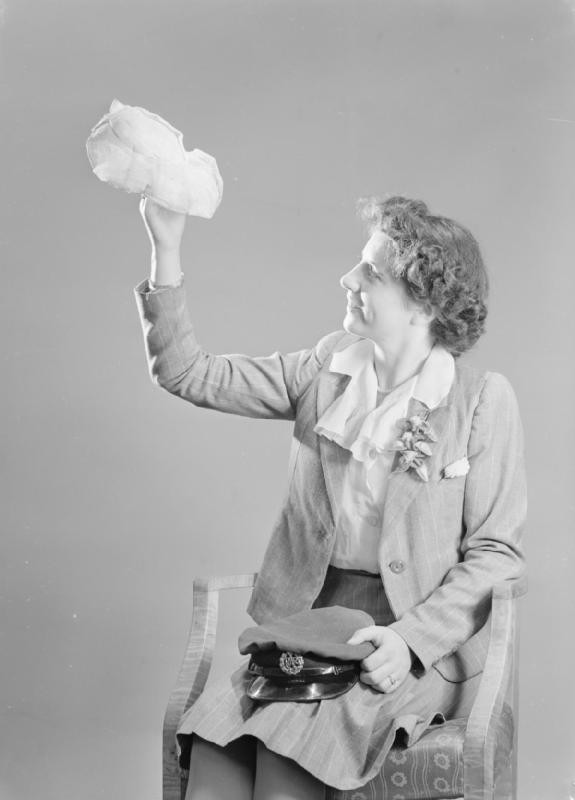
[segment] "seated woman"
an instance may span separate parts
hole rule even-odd
[[[195,405],[246,416],[295,421],[288,492],[266,552],[247,611],[259,623],[315,607],[336,605],[368,611],[376,625],[356,631],[351,643],[371,641],[376,648],[362,663],[361,681],[339,697],[311,702],[258,702],[245,695],[251,677],[244,667],[204,693],[180,721],[178,737],[185,758],[192,758],[186,800],[323,798],[326,786],[353,790],[375,777],[398,735],[409,747],[439,714],[449,717],[469,711],[484,662],[487,634],[484,626],[493,585],[523,572],[521,538],[526,502],[522,432],[515,396],[508,380],[498,373],[477,371],[458,359],[482,335],[486,313],[487,276],[477,242],[464,227],[445,217],[431,215],[423,202],[396,197],[367,202],[362,209],[370,232],[358,263],[340,279],[348,301],[342,329],[326,335],[311,349],[262,357],[209,354],[195,340],[182,282],[179,248],[186,218],[143,199],[140,208],[153,247],[151,279],[136,288],[151,375],[162,387]]]

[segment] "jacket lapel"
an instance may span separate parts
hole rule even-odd
[[[319,434],[319,449],[326,487],[334,524],[342,495],[345,470],[351,456],[351,452]],[[383,524],[383,533],[401,517],[418,492],[423,491],[428,484],[417,476],[413,470],[403,472],[391,471],[384,507]],[[437,473],[437,462],[443,460],[450,413],[457,387],[457,372],[452,387],[442,403],[430,411],[426,405],[415,398],[411,398],[408,408],[408,416],[419,414],[426,417],[436,436],[438,441],[432,444],[432,454],[429,458],[427,464],[430,475]],[[318,382],[316,423],[328,407],[345,389],[349,381],[349,376],[324,370]]]
[[[320,456],[328,496],[331,508],[333,523],[336,519],[338,506],[341,500],[343,488],[343,479],[346,467],[351,456],[351,452],[328,439],[322,435],[318,435]],[[317,413],[316,422],[330,405],[345,389],[350,379],[347,375],[325,371],[318,382],[317,403]]]

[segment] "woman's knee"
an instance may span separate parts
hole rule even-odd
[[[256,778],[254,790],[254,800],[325,800],[325,785],[294,761],[267,749],[264,744],[258,741],[257,750],[257,757]]]
[[[194,734],[192,742],[189,777],[185,800],[248,800],[252,799],[256,760],[256,741],[251,737],[244,736],[222,747],[199,737]]]

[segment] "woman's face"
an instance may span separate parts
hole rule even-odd
[[[375,232],[369,239],[362,252],[360,262],[341,278],[340,283],[347,293],[347,309],[343,324],[344,330],[379,343],[392,342],[403,338],[412,322],[417,306],[409,296],[402,282],[393,277],[392,268],[396,256],[393,241],[383,232]]]

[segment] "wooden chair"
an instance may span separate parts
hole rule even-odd
[[[489,646],[484,670],[470,715],[466,718],[452,720],[429,729],[413,747],[391,749],[380,774],[364,787],[352,791],[326,790],[326,800],[391,800],[396,796],[408,800],[447,800],[452,797],[467,800],[516,800],[518,695],[517,675],[518,626],[516,600],[526,592],[526,579],[501,582],[493,590],[490,616],[486,623],[490,628]],[[187,772],[179,767],[175,733],[180,718],[202,692],[208,678],[215,646],[219,591],[252,587],[256,577],[255,573],[195,580],[193,586],[193,610],[190,634],[182,666],[165,715],[163,734],[163,800],[183,800],[187,783]]]

